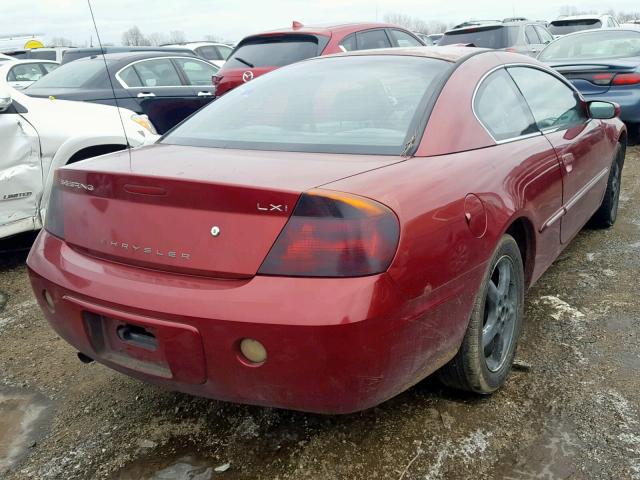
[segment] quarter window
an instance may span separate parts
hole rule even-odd
[[[525,98],[533,114],[538,128],[543,129],[553,128],[560,129],[565,129],[584,122],[587,118],[584,108],[575,91],[560,80],[549,74],[539,69],[526,67],[512,67],[508,70]]]
[[[372,30],[360,32],[356,33],[357,39],[358,50],[376,49],[383,48],[390,48],[391,45],[387,36],[384,30],[379,29],[377,30]]]
[[[214,61],[224,60],[224,59],[220,51],[214,46],[202,46],[204,47],[199,47],[195,49],[197,55],[208,60],[216,60]]]
[[[509,75],[503,68],[487,76],[479,87],[474,104],[474,109],[480,121],[497,141],[506,140],[537,132],[535,121],[524,99]]]
[[[550,42],[553,41],[553,37],[546,29],[541,26],[536,26],[535,28],[540,38],[541,42],[545,44]]]
[[[9,72],[7,79],[9,81],[16,81],[35,82],[43,76],[43,73],[39,65],[40,64],[33,63],[31,64],[24,64],[18,65],[12,68]]]
[[[344,40],[340,43],[340,47],[341,47],[346,51],[353,51],[357,49],[356,43],[356,39],[355,34],[351,34],[343,39]]]
[[[400,30],[392,29],[390,31],[398,47],[409,47],[424,46],[418,40],[409,34]]]
[[[129,66],[123,70],[119,73],[120,80],[124,83],[126,87],[142,87],[141,81],[133,66]]]
[[[193,59],[189,59],[175,58],[176,62],[184,72],[188,80],[191,85],[205,86],[211,86],[212,77],[217,73],[218,69],[212,65]]]

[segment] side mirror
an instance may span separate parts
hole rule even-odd
[[[0,113],[5,112],[11,106],[13,101],[11,95],[10,91],[7,87],[0,86]]]
[[[611,119],[616,117],[620,115],[620,106],[614,103],[602,101],[592,101],[588,103],[588,109],[590,117],[596,119]]]

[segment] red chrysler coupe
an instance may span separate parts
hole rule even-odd
[[[380,404],[436,371],[447,385],[486,395],[503,385],[511,368],[522,323],[524,294],[587,222],[605,228],[615,223],[627,135],[616,104],[585,101],[569,82],[541,63],[517,54],[459,47],[424,48],[354,52],[312,59],[288,66],[240,87],[196,113],[152,146],[84,161],[58,170],[45,224],[27,259],[32,285],[41,308],[54,329],[81,353],[125,374],[172,389],[222,400],[323,413],[349,413]]]

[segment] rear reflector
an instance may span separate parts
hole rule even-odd
[[[399,224],[396,215],[387,207],[375,201],[354,195],[329,191],[315,190],[302,195],[291,216],[257,273],[267,275],[315,277],[351,277],[371,275],[386,271],[395,254],[399,237]]]
[[[631,85],[640,84],[640,74],[634,73],[629,73],[627,74],[619,74],[614,77],[613,82],[614,85]]]
[[[609,73],[605,73],[601,74],[594,74],[591,78],[591,82],[597,85],[609,85],[614,75]]]

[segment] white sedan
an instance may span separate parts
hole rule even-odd
[[[33,98],[0,83],[0,186],[0,238],[41,228],[53,180],[53,173],[56,168],[81,160],[125,149],[154,143],[158,137],[147,117],[126,109],[90,103]]]
[[[22,60],[13,59],[0,62],[0,83],[4,83],[16,89],[22,90],[60,66],[57,62],[46,60]]]

